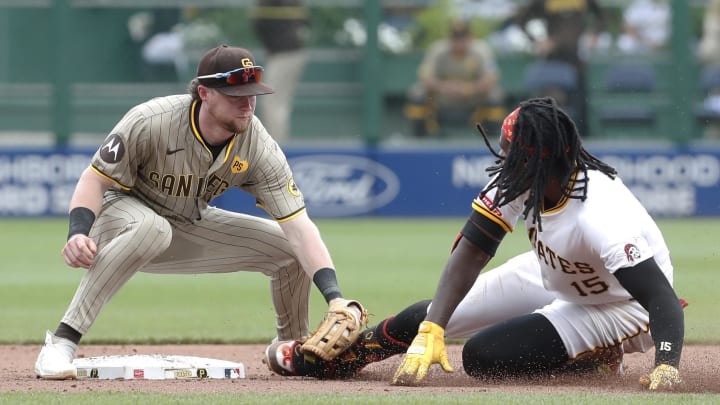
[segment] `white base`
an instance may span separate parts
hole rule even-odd
[[[73,363],[77,368],[77,379],[115,379],[136,380],[140,379],[153,380],[176,379],[201,379],[205,378],[216,379],[242,379],[246,377],[243,363],[214,359],[190,356],[168,355],[127,355],[105,356],[75,359]]]

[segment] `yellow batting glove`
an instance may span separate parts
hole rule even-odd
[[[413,385],[422,381],[425,377],[428,371],[429,367],[433,364],[439,363],[446,372],[452,372],[453,370],[449,363],[444,341],[444,328],[432,322],[424,321],[419,326],[418,333],[412,342],[406,353],[402,363],[397,370],[394,376],[392,384],[397,385]]]
[[[673,386],[681,383],[681,381],[678,369],[670,365],[662,364],[657,366],[650,375],[641,377],[640,381],[641,385],[645,386],[650,390],[656,390],[664,388],[670,388]]]

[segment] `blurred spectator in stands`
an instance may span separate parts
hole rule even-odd
[[[669,2],[665,0],[633,0],[623,12],[622,31],[618,37],[617,46],[620,51],[630,54],[641,54],[654,52],[666,46],[670,34],[671,24],[671,11]]]
[[[709,116],[720,116],[720,0],[709,0],[703,18],[702,34],[698,48],[698,57],[703,66],[704,71],[708,76],[704,84],[705,98],[703,102],[704,107]],[[704,136],[709,139],[720,139],[720,123],[716,120],[711,120],[705,127]]]
[[[586,38],[585,44],[591,49],[597,44],[600,33],[606,30],[606,15],[596,0],[561,1],[557,0],[529,0],[524,7],[519,8],[513,20],[516,25],[522,29],[535,45],[535,49],[539,56],[548,60],[555,60],[569,63],[576,68],[578,75],[578,89],[576,93],[568,96],[577,111],[576,123],[580,132],[584,136],[588,135],[588,127],[586,91],[586,62],[581,56],[579,49],[581,39]],[[530,30],[528,24],[532,19],[543,23],[543,30]]]
[[[226,42],[218,25],[201,17],[197,7],[175,8],[171,7],[139,12],[132,15],[128,21],[128,28],[131,38],[141,45],[141,77],[147,81],[163,81],[184,82],[195,76],[195,68],[201,56],[209,49],[220,43]]]
[[[499,125],[505,114],[503,106],[503,92],[499,84],[500,74],[493,51],[485,41],[474,37],[468,22],[461,20],[453,20],[450,25],[449,38],[439,40],[430,46],[418,69],[418,81],[409,91],[405,114],[410,119],[414,136],[445,135],[445,128],[463,126],[468,127],[468,133],[472,133],[478,121],[492,130],[493,125]]]
[[[179,81],[176,66],[177,55],[182,52],[182,41],[180,33],[175,29],[181,18],[181,10],[177,8],[159,8],[133,14],[128,21],[128,28],[131,38],[140,45],[141,57],[140,76],[147,81]]]
[[[703,18],[702,34],[698,49],[698,55],[701,62],[706,65],[716,65],[720,66],[720,0],[709,0]]]
[[[255,32],[265,48],[264,64],[265,69],[263,80],[275,89],[275,93],[258,99],[259,115],[269,133],[278,143],[282,144],[288,141],[290,137],[290,127],[295,91],[302,75],[307,59],[306,42],[309,36],[309,19],[308,10],[303,1],[297,0],[259,0],[253,11],[253,24]]]

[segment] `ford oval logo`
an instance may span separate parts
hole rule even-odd
[[[369,213],[391,202],[398,195],[400,182],[394,172],[385,166],[370,159],[362,157],[345,155],[308,155],[289,160],[296,182],[303,194],[307,205],[313,216],[349,216]]]

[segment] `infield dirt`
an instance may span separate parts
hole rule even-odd
[[[78,357],[141,354],[160,354],[197,356],[244,362],[248,378],[231,380],[165,380],[161,381],[141,380],[84,380],[48,381],[36,379],[33,372],[33,365],[40,348],[34,345],[0,345],[0,356],[3,360],[0,370],[0,392],[96,392],[100,391],[181,393],[224,392],[287,393],[307,392],[368,393],[417,392],[444,393],[479,392],[565,392],[638,393],[644,390],[638,383],[639,377],[652,369],[653,353],[626,355],[624,360],[625,374],[620,376],[583,375],[579,376],[564,375],[529,381],[505,381],[501,383],[480,382],[466,375],[461,366],[461,345],[448,345],[448,353],[455,372],[446,374],[439,366],[433,366],[427,379],[419,387],[398,387],[388,384],[402,357],[397,356],[379,363],[371,364],[353,380],[327,381],[298,377],[282,377],[272,374],[262,362],[265,345],[118,345],[110,346],[90,345],[80,346]],[[685,345],[680,370],[684,382],[674,392],[720,393],[720,346]]]

